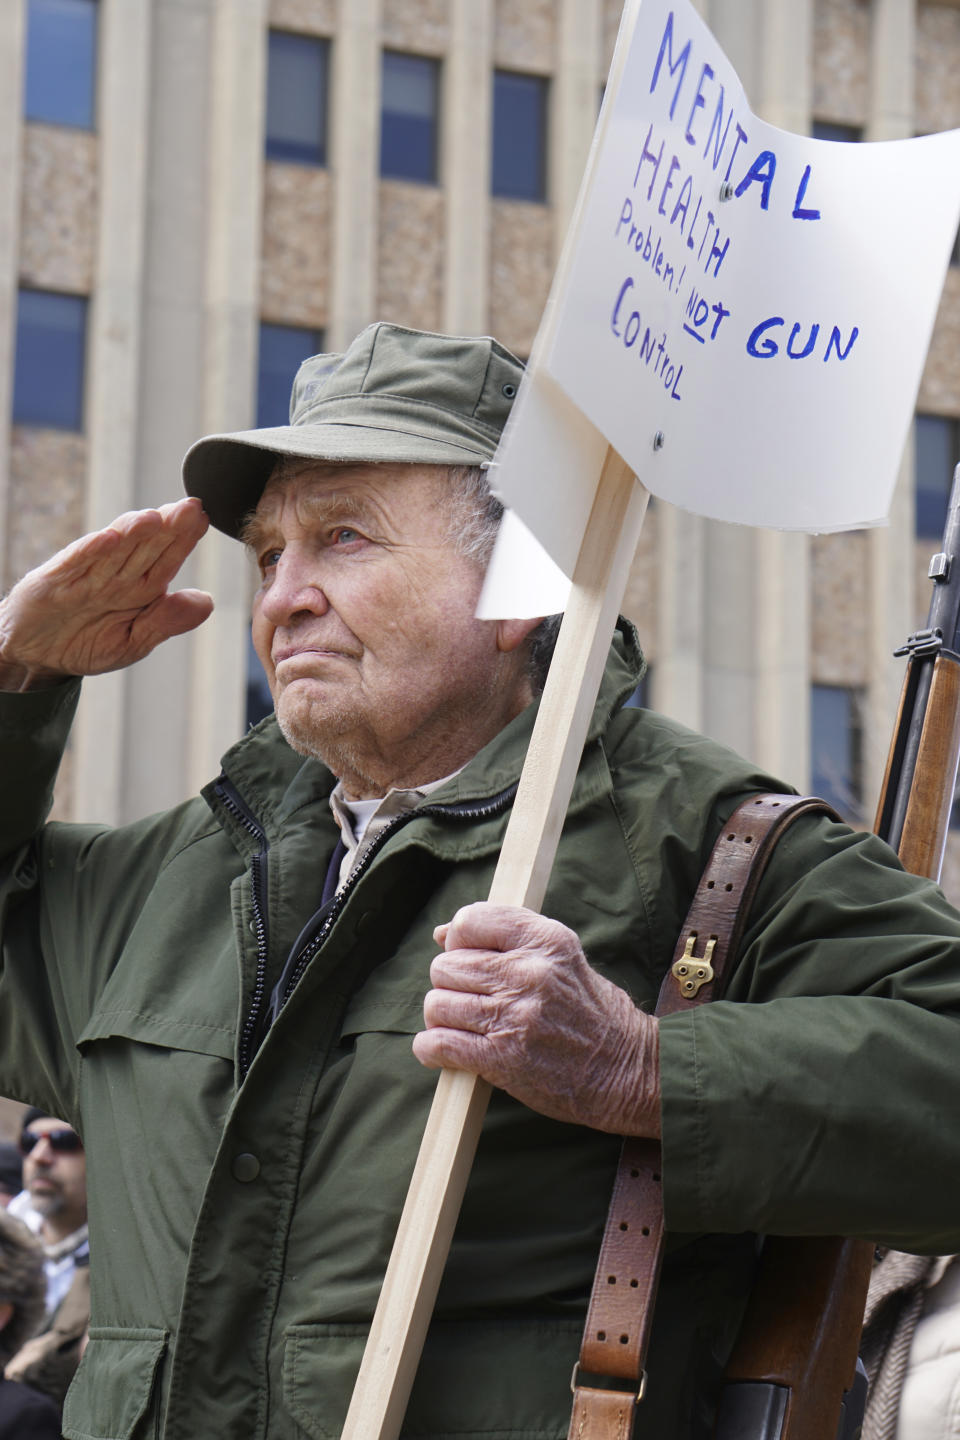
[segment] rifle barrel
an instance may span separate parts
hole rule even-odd
[[[929,573],[934,585],[926,628],[913,634],[897,654],[907,654],[908,660],[899,719],[894,733],[886,779],[878,808],[875,831],[900,853],[927,718],[935,665],[941,655],[956,656],[960,647],[960,468],[959,464],[954,472],[942,547],[932,558]]]

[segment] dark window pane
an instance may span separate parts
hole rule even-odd
[[[14,423],[78,431],[82,428],[86,318],[87,303],[84,298],[39,291],[21,290],[18,302],[13,416]]]
[[[273,711],[273,701],[264,671],[253,645],[252,637],[248,631],[247,650],[247,676],[246,723],[248,727],[256,724]]]
[[[435,183],[437,178],[438,63],[430,58],[385,51],[383,55],[380,169],[381,176]]]
[[[497,70],[494,75],[492,191],[495,196],[541,201],[546,199],[546,152],[547,82],[541,77]]]
[[[812,791],[826,800],[847,819],[859,819],[862,793],[861,764],[861,739],[858,697],[855,691],[842,687],[814,685],[811,689],[811,753]]]
[[[943,531],[954,468],[960,459],[957,421],[942,416],[916,415],[915,420],[915,471],[916,535],[921,538],[939,538]]]
[[[628,697],[624,703],[625,708],[648,708],[650,702],[651,684],[651,673],[649,665],[635,689]]]
[[[812,127],[812,138],[830,141],[848,143],[856,143],[861,141],[863,133],[862,127],[847,124],[819,121],[814,121]]]
[[[258,374],[257,428],[281,426],[288,424],[291,392],[294,378],[301,362],[308,357],[323,352],[323,331],[262,323],[260,330]]]
[[[97,15],[95,0],[29,0],[25,92],[25,114],[28,119],[92,129],[94,113]]]
[[[269,159],[321,166],[326,164],[326,128],[329,42],[323,39],[271,30],[269,38],[266,129],[266,154]]]

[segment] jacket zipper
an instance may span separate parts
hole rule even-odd
[[[425,805],[397,816],[377,835],[324,915],[317,933],[306,941],[297,958],[280,996],[280,1009],[287,1002],[311,960],[322,946],[351,893],[387,840],[408,822],[416,818],[437,816],[476,819],[490,818],[504,811],[513,799],[518,787],[515,783],[488,801],[473,805]]]
[[[389,838],[412,819],[424,817],[482,820],[504,813],[514,799],[519,783],[515,782],[488,800],[447,805],[425,805],[396,817],[380,832],[331,904],[317,915],[319,930],[304,940],[301,950],[289,957],[284,968],[290,971],[279,998],[278,1013],[293,992],[307,967],[324,943],[350,895]],[[214,789],[225,806],[258,841],[261,847],[251,860],[253,916],[257,941],[257,962],[254,989],[250,1007],[241,1032],[238,1053],[241,1079],[245,1077],[257,1048],[254,1043],[263,1014],[268,966],[268,945],[266,863],[269,844],[264,830],[227,778],[222,776]]]
[[[239,1039],[238,1056],[241,1077],[245,1075],[252,1059],[251,1044],[262,1008],[266,987],[268,963],[268,915],[266,869],[269,844],[265,831],[227,778],[222,776],[215,786],[215,792],[225,807],[257,841],[260,847],[251,860],[251,888],[252,914],[257,945],[257,958],[252,1001]]]

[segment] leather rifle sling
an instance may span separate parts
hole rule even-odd
[[[644,1368],[663,1253],[664,1233],[660,1144],[657,1140],[626,1137],[623,1144],[593,1286],[578,1364],[574,1368],[572,1387],[574,1397],[568,1440],[629,1440],[646,1379]],[[710,856],[679,937],[671,967],[664,978],[655,1012],[658,1017],[689,1009],[721,995],[730,963],[735,958],[751,904],[774,845],[786,827],[802,814],[819,811],[839,819],[823,799],[764,793],[743,802],[728,820]],[[621,1389],[582,1383],[585,1375],[623,1384]]]

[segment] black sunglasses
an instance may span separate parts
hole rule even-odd
[[[56,1152],[69,1153],[77,1152],[83,1148],[82,1141],[75,1131],[66,1128],[51,1131],[40,1134],[26,1130],[21,1133],[20,1142],[20,1149],[24,1155],[29,1154],[41,1140],[47,1140],[52,1150]]]

